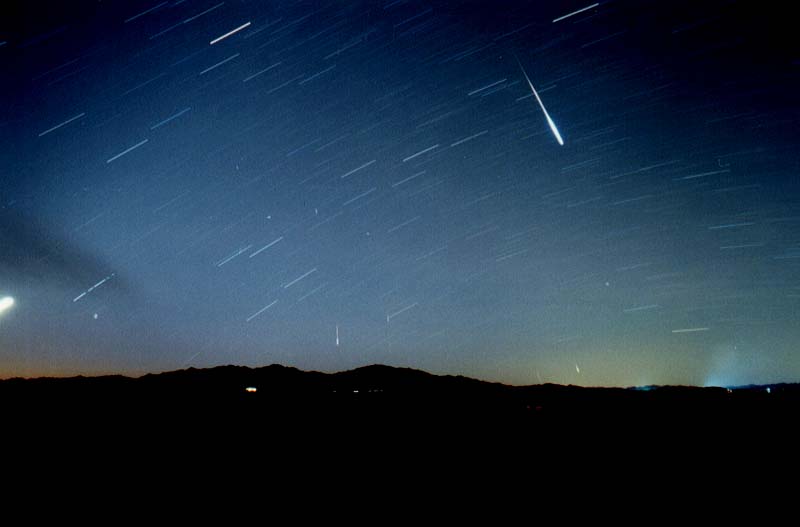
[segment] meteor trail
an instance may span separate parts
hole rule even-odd
[[[555,124],[552,120],[544,106],[539,96],[527,75],[527,74],[518,58],[517,61],[520,68],[529,86],[533,93],[545,116],[549,126],[555,137],[560,145],[563,146],[564,142]]]
[[[14,305],[14,301],[13,297],[4,297],[0,299],[0,313],[9,309]],[[337,328],[337,346],[338,344],[338,326]]]
[[[595,3],[593,4],[588,6],[567,14],[557,18],[553,20],[553,23],[555,23],[575,15],[584,12],[593,8],[599,6],[599,3]]]
[[[697,327],[699,328],[694,328],[676,329],[672,330],[672,333],[689,333],[696,332],[707,331],[711,328],[705,327]]]
[[[244,24],[210,41],[210,45],[213,45],[222,40],[248,27],[251,25],[251,21]]]

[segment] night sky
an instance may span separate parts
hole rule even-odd
[[[0,315],[0,377],[150,372],[227,364],[261,366],[276,363],[326,372],[379,363],[517,384],[548,382],[622,386],[656,384],[729,385],[800,380],[800,53],[788,8],[736,1],[421,2],[416,0],[280,2],[232,0],[45,2],[13,0],[0,17],[0,295],[16,301]]]

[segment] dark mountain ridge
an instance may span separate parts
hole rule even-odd
[[[107,448],[119,452],[158,452],[181,457],[188,446],[201,445],[205,454],[222,450],[257,456],[277,446],[276,452],[327,452],[326,456],[366,456],[377,461],[408,451],[435,460],[446,454],[465,461],[480,453],[491,457],[505,453],[550,458],[563,449],[606,455],[605,444],[622,451],[648,451],[650,456],[679,449],[691,453],[715,452],[735,439],[741,451],[761,440],[775,450],[777,441],[791,442],[800,403],[800,384],[785,384],[737,389],[664,386],[642,390],[626,388],[589,388],[549,384],[526,386],[511,386],[459,376],[440,376],[413,369],[375,365],[329,374],[273,364],[258,368],[227,365],[205,369],[190,368],[132,378],[119,375],[62,378],[10,379],[0,381],[0,409],[4,429],[25,448],[38,444],[41,453],[66,441],[83,449]]]
[[[423,371],[375,364],[337,373],[323,373],[274,364],[257,368],[228,365],[204,369],[193,368],[146,375],[136,378],[119,375],[88,377],[13,379],[0,380],[0,400],[21,405],[41,404],[56,405],[76,400],[85,405],[116,404],[141,405],[157,404],[163,406],[175,402],[194,404],[234,405],[240,402],[272,407],[343,409],[363,408],[420,411],[441,410],[491,413],[558,413],[653,411],[697,412],[701,409],[742,411],[755,408],[772,410],[800,402],[800,385],[784,383],[760,386],[749,385],[737,388],[703,388],[683,386],[655,386],[627,388],[591,388],[550,384],[523,386],[512,386],[460,376],[434,375]]]

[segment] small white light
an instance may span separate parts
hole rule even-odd
[[[249,393],[253,393],[257,392],[257,388],[255,387],[246,387],[245,390]]]

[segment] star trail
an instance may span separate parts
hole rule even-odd
[[[546,382],[620,386],[660,384],[723,385],[796,381],[800,378],[800,126],[800,57],[786,11],[728,0],[693,2],[352,1],[124,1],[28,2],[0,30],[0,59],[4,72],[0,134],[0,376],[147,373],[193,366],[283,364],[331,372],[378,363],[518,384]]]

